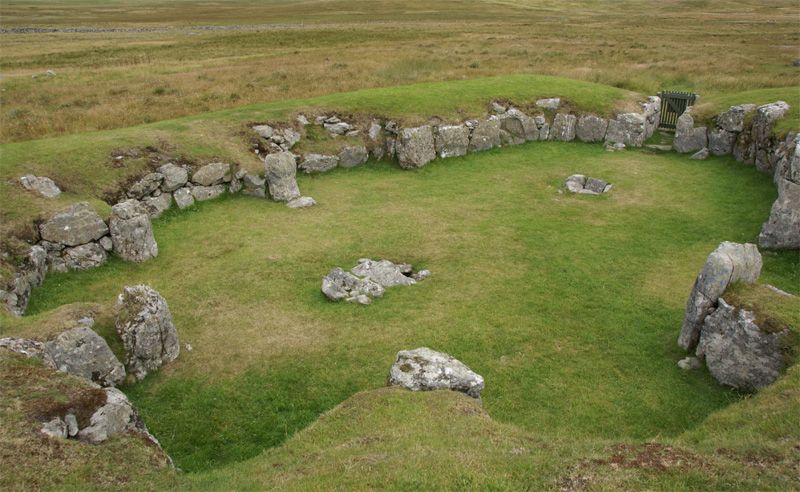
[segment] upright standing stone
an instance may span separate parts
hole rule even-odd
[[[576,137],[583,142],[601,142],[605,137],[608,126],[608,120],[591,114],[582,116],[577,122],[576,127]]]
[[[403,128],[398,135],[396,142],[396,152],[400,166],[405,169],[410,169],[419,168],[431,161],[436,157],[433,133],[430,125],[425,125],[414,128]]]
[[[288,151],[266,155],[265,162],[266,179],[268,186],[270,195],[274,201],[287,202],[295,198],[300,197],[300,192],[296,180],[296,172],[297,168],[294,155]]]
[[[551,128],[550,135],[551,140],[563,141],[565,142],[574,140],[576,133],[576,125],[577,119],[575,115],[563,113],[556,114]]]
[[[150,219],[147,208],[135,200],[129,199],[112,207],[112,214],[109,220],[109,225],[114,251],[123,259],[127,261],[142,262],[158,256],[158,247],[154,238]]]
[[[474,152],[488,150],[500,146],[501,142],[500,133],[500,120],[494,116],[488,119],[479,121],[473,130],[470,140],[469,150]]]
[[[461,125],[439,125],[435,141],[436,151],[441,158],[446,158],[466,155],[469,144],[469,129],[463,124]]]
[[[695,152],[707,147],[707,131],[706,127],[694,127],[694,120],[691,114],[691,106],[677,119],[675,135],[673,142],[673,146],[676,151],[680,153],[684,153]]]

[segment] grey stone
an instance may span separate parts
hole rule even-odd
[[[751,133],[752,133],[753,151],[756,166],[760,171],[771,173],[773,170],[773,164],[768,157],[770,153],[772,142],[772,131],[777,121],[785,115],[790,109],[789,105],[783,101],[779,101],[761,106],[757,108],[755,117],[753,121]]]
[[[158,168],[158,172],[163,175],[163,180],[161,183],[161,190],[167,192],[172,192],[184,186],[188,181],[188,171],[184,168],[171,163],[167,163]]]
[[[149,372],[156,370],[164,364],[173,361],[178,357],[180,349],[177,332],[173,323],[170,311],[164,298],[156,291],[146,285],[127,286],[119,296],[116,305],[117,309],[116,330],[122,340],[127,356],[125,364],[129,372],[139,380],[143,379]]]
[[[442,158],[456,157],[466,155],[469,145],[469,129],[464,125],[440,125],[437,130],[435,142],[436,153]]]
[[[682,153],[695,152],[707,147],[708,144],[706,127],[694,127],[694,120],[691,114],[691,106],[678,118],[676,125],[675,136],[673,142],[673,147],[677,152]]]
[[[345,168],[351,168],[366,163],[368,159],[369,155],[367,148],[361,144],[357,146],[346,146],[341,149],[338,155],[338,166]]]
[[[501,114],[506,112],[508,108],[507,107],[507,106],[496,101],[492,101],[490,106],[491,106],[492,111],[493,111],[498,114]]]
[[[20,178],[20,182],[25,189],[36,193],[45,198],[57,198],[61,193],[60,189],[53,180],[47,177],[39,177],[32,175],[27,175]]]
[[[204,201],[213,199],[218,197],[225,193],[226,189],[225,185],[219,184],[220,185],[206,186],[195,186],[191,188],[191,192],[192,196],[195,201]]]
[[[29,358],[39,358],[45,366],[55,369],[57,366],[50,353],[44,343],[30,339],[16,338],[9,337],[0,339],[0,347],[25,356]]]
[[[583,142],[599,142],[604,140],[608,126],[608,120],[591,114],[589,115],[585,115],[578,119],[576,126],[576,137]]]
[[[744,104],[730,107],[729,110],[718,115],[715,122],[718,128],[727,132],[733,133],[737,133],[744,130],[744,124],[747,114],[755,110],[756,105],[752,104]]]
[[[63,249],[62,258],[67,269],[72,270],[84,270],[98,267],[105,263],[108,257],[107,252],[97,241],[74,247]]]
[[[479,400],[481,392],[484,388],[484,379],[458,360],[445,353],[434,351],[426,347],[422,347],[412,350],[406,350],[398,352],[396,360],[389,372],[388,382],[389,386],[400,386],[413,391],[426,391],[443,389],[461,392]]]
[[[266,180],[258,175],[246,174],[242,180],[243,186],[242,194],[262,198],[266,198]]]
[[[148,211],[140,202],[131,199],[120,203],[114,206],[109,221],[109,226],[114,252],[125,261],[142,262],[158,256],[158,248],[152,231],[152,227]]]
[[[68,435],[68,431],[66,423],[59,417],[55,417],[49,421],[43,423],[42,427],[40,431],[47,436],[51,438],[62,439],[66,439]]]
[[[290,149],[300,141],[301,137],[300,133],[292,128],[287,128],[283,130],[283,136],[286,147]]]
[[[432,129],[430,125],[423,125],[423,126],[412,128],[404,128],[400,131],[396,141],[396,153],[400,166],[404,169],[412,169],[421,167],[433,160],[436,156],[433,133]]]
[[[405,275],[401,272],[401,266],[395,264],[387,260],[382,260],[376,261],[369,259],[362,259],[357,266],[350,270],[356,276],[362,277],[378,284],[383,288],[387,288],[399,285],[412,285],[417,282],[410,277]]]
[[[763,225],[758,240],[760,247],[770,249],[787,249],[800,250],[800,184],[782,178],[778,183],[778,197],[772,206],[768,220]]]
[[[577,193],[584,189],[587,179],[585,175],[576,174],[568,177],[566,181],[566,186],[567,190],[573,193]]]
[[[106,393],[105,403],[94,412],[90,418],[89,425],[79,431],[76,436],[78,440],[93,444],[98,444],[117,434],[126,433],[132,433],[139,434],[160,449],[159,443],[149,432],[135,408],[121,391],[115,388],[106,388],[102,391]]]
[[[67,428],[67,437],[75,437],[79,431],[79,428],[78,424],[77,419],[74,414],[69,413],[63,418]]]
[[[714,309],[719,298],[730,284],[737,281],[752,283],[758,279],[762,265],[762,259],[757,247],[753,244],[741,244],[729,242],[723,242],[708,256],[701,272],[696,279],[687,303],[683,323],[677,344],[686,350],[691,350],[696,346],[705,317]]]
[[[350,272],[346,272],[337,266],[329,272],[322,280],[321,289],[328,299],[335,301],[345,300],[362,295],[370,297],[382,297],[384,293],[384,288],[375,282],[357,277]]]
[[[329,171],[337,167],[339,163],[339,157],[333,155],[311,154],[307,154],[299,165],[298,167],[306,173],[320,173]]]
[[[47,265],[48,253],[43,247],[36,245],[31,247],[27,255],[22,259],[22,263],[14,274],[13,280],[6,287],[6,289],[0,289],[0,302],[4,303],[9,311],[14,315],[21,316],[26,310],[32,288],[41,285],[47,271]]]
[[[500,135],[500,120],[496,118],[491,118],[479,121],[473,130],[470,139],[469,150],[473,152],[488,150],[500,146],[501,142]]]
[[[177,206],[182,210],[189,207],[193,205],[195,201],[192,193],[191,188],[184,187],[177,190],[173,193],[173,198]]]
[[[691,156],[690,159],[695,160],[706,160],[709,156],[709,150],[706,148],[702,148]]]
[[[589,177],[586,182],[584,189],[585,189],[598,194],[603,193],[608,185],[608,182],[595,178]]]
[[[654,134],[660,123],[661,103],[661,98],[657,96],[649,96],[648,101],[642,104],[643,109],[642,114],[645,119],[645,133],[644,138],[645,140],[649,138]]]
[[[543,109],[552,110],[557,110],[559,107],[561,102],[560,98],[547,98],[543,99],[536,100],[536,106]]]
[[[75,246],[97,240],[108,233],[108,228],[106,224],[87,202],[80,202],[67,209],[58,213],[40,226],[40,233],[43,240],[70,246]]]
[[[415,281],[419,282],[423,280],[424,280],[432,275],[432,271],[425,269],[421,270],[419,270],[419,271],[412,274],[411,276]]]
[[[576,127],[577,119],[575,115],[563,113],[559,113],[555,115],[553,123],[551,127],[549,136],[550,140],[563,141],[571,141],[575,139],[576,133]]]
[[[62,332],[54,339],[45,344],[59,371],[87,379],[103,386],[115,386],[124,381],[125,371],[123,366],[112,352],[106,341],[90,328],[93,321],[89,320],[87,324]]]
[[[708,148],[711,153],[718,156],[725,155],[732,153],[737,134],[718,128],[716,129],[709,130],[708,135]]]
[[[322,126],[330,133],[334,135],[344,135],[354,128],[348,123],[339,121],[334,123],[326,123]]]
[[[787,362],[782,352],[783,341],[789,334],[788,329],[774,333],[763,332],[755,322],[755,316],[752,312],[729,305],[724,299],[719,299],[719,307],[705,319],[696,353],[704,357],[709,371],[719,383],[747,391],[756,391],[774,382],[786,368]]]
[[[538,129],[538,138],[531,140],[548,140],[550,128],[549,124],[546,119],[543,115],[536,115],[533,119],[535,124]]]
[[[615,120],[609,121],[606,132],[605,141],[612,144],[621,143],[633,147],[642,147],[646,138],[646,120],[643,114],[635,113],[624,113],[617,115]]]
[[[298,114],[295,119],[298,124],[302,126],[306,126],[310,124],[310,123],[306,116],[302,114]]]
[[[312,197],[302,196],[292,200],[287,203],[287,207],[292,209],[305,208],[311,207],[317,204],[315,200]]]
[[[127,196],[130,198],[140,199],[153,193],[159,188],[164,178],[163,174],[159,173],[149,173],[131,186],[127,192]]]
[[[221,184],[224,182],[230,182],[232,174],[230,164],[219,162],[214,162],[203,166],[193,173],[192,177],[192,181],[197,184],[203,186],[211,186]]]
[[[516,145],[521,144],[527,141],[530,130],[530,125],[533,121],[519,110],[512,108],[505,112],[500,118],[501,141],[508,145]],[[535,136],[538,138],[538,131]]]
[[[172,193],[163,193],[156,197],[147,197],[142,200],[142,205],[146,208],[148,215],[152,218],[158,218],[167,210],[172,206]]]
[[[687,358],[682,359],[677,363],[678,367],[684,370],[690,370],[697,369],[702,367],[702,362],[697,357],[689,356],[685,357]]]
[[[269,139],[274,135],[274,129],[269,125],[257,125],[252,127],[255,132],[259,134],[262,138]]]
[[[266,179],[270,195],[274,201],[287,202],[300,196],[300,192],[296,180],[296,172],[297,168],[294,155],[288,152],[281,152],[266,156],[265,161]]]

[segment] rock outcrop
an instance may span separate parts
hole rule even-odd
[[[390,370],[388,381],[389,386],[400,386],[413,391],[426,391],[443,389],[461,392],[479,400],[481,392],[484,388],[484,379],[458,360],[445,353],[437,352],[425,347],[412,350],[406,350],[398,352],[396,360]]]
[[[117,301],[116,330],[122,340],[127,356],[125,364],[129,372],[139,380],[143,379],[149,372],[156,370],[164,364],[176,359],[180,350],[177,333],[167,303],[159,293],[144,284],[124,288]]]
[[[84,325],[63,332],[51,340],[45,343],[46,348],[59,371],[81,377],[94,382],[103,386],[115,386],[123,382],[125,377],[125,371],[123,366],[112,352],[106,341],[91,329],[92,320],[88,319]]]
[[[730,284],[737,281],[752,283],[758,279],[762,265],[762,258],[755,244],[740,244],[729,242],[723,242],[707,257],[704,267],[695,282],[687,303],[682,327],[678,340],[678,345],[688,351],[694,349],[697,344],[705,318],[715,309],[718,299]]]

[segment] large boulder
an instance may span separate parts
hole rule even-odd
[[[127,194],[128,198],[140,199],[153,193],[161,186],[164,176],[160,173],[149,173],[129,187]]]
[[[152,218],[158,218],[172,206],[172,193],[162,193],[158,196],[146,197],[141,201],[143,206],[147,209],[148,215]]]
[[[218,197],[225,193],[226,189],[225,184],[216,184],[218,185],[206,186],[196,185],[191,188],[191,194],[194,200],[199,201],[197,202],[210,200]]]
[[[480,398],[480,393],[484,388],[484,382],[483,377],[477,374],[461,362],[446,353],[437,352],[425,347],[398,352],[395,363],[391,367],[387,383],[392,386],[400,386],[413,391],[426,391],[444,389],[462,392],[474,398]]]
[[[193,173],[192,177],[192,181],[197,184],[203,186],[210,186],[222,184],[222,183],[231,181],[232,177],[230,163],[214,162],[203,166]]]
[[[701,272],[696,279],[691,293],[687,302],[684,319],[678,341],[679,346],[687,350],[691,350],[696,346],[705,318],[714,309],[719,298],[730,284],[737,281],[752,283],[758,279],[762,265],[762,259],[757,247],[753,244],[741,244],[729,242],[723,242],[708,256]]]
[[[551,127],[549,136],[550,140],[565,141],[565,142],[574,140],[576,135],[576,127],[577,119],[575,115],[563,113],[557,113],[554,118],[553,123]]]
[[[152,227],[148,211],[140,202],[130,199],[113,206],[109,226],[114,251],[125,261],[142,262],[158,256],[158,248],[152,231]]]
[[[436,153],[442,158],[446,158],[462,156],[466,154],[469,146],[469,129],[463,124],[461,125],[440,125],[437,130],[435,141],[435,145]]]
[[[642,146],[646,137],[646,120],[644,115],[637,113],[624,113],[617,116],[615,120],[609,121],[606,132],[605,140],[607,144],[617,144],[621,143],[627,146],[638,147]]]
[[[717,155],[717,156],[730,154],[733,150],[734,143],[735,143],[737,134],[720,128],[716,128],[708,131],[708,148],[712,155]]]
[[[108,233],[108,226],[87,202],[80,202],[59,213],[40,225],[40,232],[42,239],[51,242],[71,246],[76,246],[100,239]]]
[[[753,312],[731,306],[723,299],[719,299],[719,304],[715,311],[705,318],[697,349],[697,356],[704,356],[707,367],[716,380],[723,384],[745,391],[755,391],[774,382],[787,367],[787,360],[782,350],[790,333],[788,329],[771,333],[760,328],[756,323],[756,318]]]
[[[731,106],[727,111],[719,114],[716,118],[715,123],[717,127],[728,132],[735,133],[744,131],[745,117],[756,108],[756,105],[750,104]]]
[[[158,167],[158,172],[163,175],[163,179],[161,186],[162,191],[171,192],[183,187],[188,181],[188,173],[186,169],[172,163],[168,163]]]
[[[707,147],[708,141],[706,127],[694,127],[694,120],[691,114],[691,106],[677,119],[675,134],[673,142],[673,148],[680,153],[684,153],[695,152]]]
[[[274,201],[287,202],[300,196],[300,192],[296,180],[296,174],[297,168],[294,155],[288,151],[266,155],[265,162],[266,179],[268,186],[270,195]]]
[[[778,197],[772,206],[768,221],[763,224],[758,240],[760,246],[769,249],[800,249],[800,185],[787,179],[780,179],[778,183]]]
[[[45,198],[57,198],[61,193],[60,189],[53,180],[47,177],[39,177],[32,175],[27,175],[20,178],[20,182],[25,189],[36,193]]]
[[[124,381],[125,371],[123,366],[112,352],[106,341],[89,327],[94,323],[90,318],[83,325],[60,333],[56,338],[45,343],[46,348],[52,357],[57,369],[63,372],[85,378],[103,386],[115,386]]]
[[[158,441],[150,434],[135,408],[121,391],[115,388],[105,388],[105,402],[90,417],[89,425],[78,431],[76,436],[78,440],[93,444],[102,443],[112,436],[121,433],[134,433],[142,436],[160,449]]]
[[[387,260],[382,260],[376,261],[369,259],[362,259],[357,266],[350,270],[353,274],[370,280],[386,288],[398,285],[412,285],[417,282],[403,272],[410,273],[411,269],[410,265],[399,265]]]
[[[122,340],[127,356],[125,364],[129,372],[139,380],[143,379],[148,373],[177,358],[180,349],[177,333],[167,303],[159,293],[144,284],[125,288],[119,296],[116,305],[117,309],[116,330]]]
[[[433,160],[436,156],[433,132],[430,125],[424,125],[416,128],[404,128],[400,131],[396,141],[396,153],[400,166],[405,169],[412,169],[421,167]]]
[[[345,168],[351,168],[368,162],[369,154],[366,146],[360,145],[348,145],[341,149],[338,155],[338,166]]]
[[[500,146],[501,142],[500,129],[501,120],[495,117],[488,118],[490,119],[478,121],[472,132],[470,140],[469,150],[474,152],[488,150]]]
[[[312,153],[304,156],[303,160],[298,167],[306,173],[320,173],[329,171],[337,167],[339,161],[339,157],[332,155],[325,155]]]
[[[519,110],[511,108],[500,116],[500,130],[502,143],[509,145],[516,145],[524,143],[528,140],[528,135],[526,130],[530,130],[530,118]]]
[[[101,245],[96,242],[92,242],[74,247],[64,249],[61,256],[62,261],[65,268],[71,270],[84,270],[99,267],[107,261],[108,255],[106,251]]]
[[[590,115],[585,115],[578,119],[576,126],[576,137],[583,142],[600,142],[604,140],[608,126],[608,120],[594,115],[588,114]]]
[[[321,290],[328,299],[335,301],[345,300],[350,302],[366,303],[362,300],[376,297],[382,297],[384,293],[384,288],[375,282],[367,279],[362,279],[349,272],[346,272],[337,266],[329,272],[322,280]]]

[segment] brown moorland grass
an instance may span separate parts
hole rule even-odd
[[[117,128],[252,103],[425,81],[446,80],[515,73],[553,74],[611,85],[648,94],[663,88],[694,90],[704,96],[751,89],[798,86],[800,70],[791,63],[797,57],[800,32],[795,1],[686,1],[565,2],[514,0],[505,2],[453,0],[433,3],[416,0],[407,2],[344,0],[298,2],[237,0],[222,3],[197,1],[160,2],[32,1],[6,1],[0,9],[3,28],[26,26],[85,26],[127,28],[125,32],[0,34],[0,141],[9,142],[91,130]],[[238,29],[204,30],[186,26],[234,26]],[[130,28],[160,28],[160,32],[130,32]],[[55,77],[41,75],[52,68]]]

